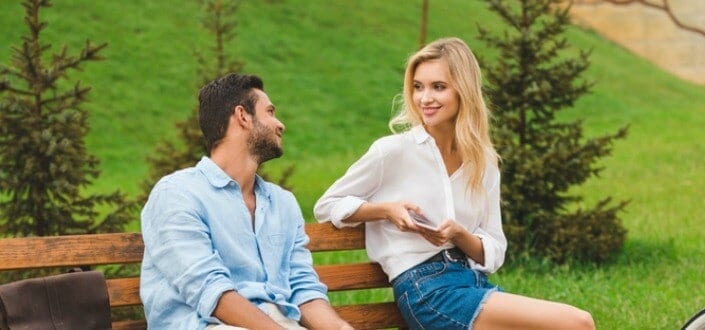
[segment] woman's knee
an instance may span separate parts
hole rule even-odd
[[[589,312],[576,308],[575,309],[572,314],[572,318],[574,323],[575,323],[575,327],[570,327],[576,329],[588,329],[590,330],[595,329],[595,324],[592,316]]]

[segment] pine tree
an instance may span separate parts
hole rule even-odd
[[[519,255],[545,257],[558,262],[573,260],[603,262],[622,247],[627,233],[616,214],[626,207],[627,202],[612,203],[611,197],[605,197],[592,208],[584,209],[580,204],[582,197],[570,193],[570,189],[599,174],[602,168],[595,164],[602,157],[609,155],[615,140],[625,138],[628,127],[622,127],[615,133],[593,138],[584,137],[581,121],[566,122],[555,119],[557,112],[572,107],[577,99],[590,91],[592,83],[580,78],[589,65],[589,51],[581,51],[576,55],[565,54],[568,47],[567,40],[561,36],[569,25],[568,8],[558,6],[561,0],[526,0],[514,1],[510,4],[503,0],[488,0],[490,9],[501,17],[511,30],[494,35],[481,27],[479,38],[499,52],[496,61],[485,67],[488,97],[494,111],[493,137],[502,160],[502,211],[504,227],[510,243],[509,257]]]
[[[117,191],[110,194],[88,194],[84,191],[100,174],[98,159],[87,153],[84,140],[88,130],[88,113],[82,107],[91,88],[76,82],[70,87],[71,82],[65,82],[68,71],[79,70],[84,62],[101,60],[100,52],[107,44],[94,45],[88,40],[78,56],[69,55],[65,46],[57,53],[47,54],[51,46],[40,41],[40,34],[47,24],[39,19],[40,9],[52,6],[50,0],[25,0],[23,4],[25,11],[25,23],[29,30],[19,47],[13,47],[9,66],[0,66],[0,149],[0,236],[40,236],[121,231],[126,223],[131,220],[129,212],[135,203],[127,200],[126,196]]]
[[[203,28],[214,37],[214,45],[208,48],[205,54],[197,51],[195,55],[198,65],[198,74],[200,78],[200,86],[231,72],[240,72],[245,65],[242,61],[230,58],[225,46],[236,37],[235,29],[237,22],[235,16],[241,3],[241,0],[199,0],[205,14],[201,21]],[[177,129],[180,143],[164,140],[158,144],[153,154],[147,158],[151,166],[147,178],[142,184],[143,194],[139,199],[144,202],[154,184],[163,176],[177,170],[195,165],[202,156],[208,154],[198,121],[198,110],[196,106],[186,119],[175,124]],[[284,187],[293,171],[293,167],[288,167],[277,182]],[[259,174],[269,181],[268,175],[260,168]]]

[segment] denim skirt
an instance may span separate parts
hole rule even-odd
[[[481,309],[482,305],[492,292],[502,290],[488,282],[485,274],[470,268],[466,262],[432,261],[434,262],[425,262],[411,268],[394,279],[392,283],[396,302],[409,327],[413,329],[471,329],[474,321]]]

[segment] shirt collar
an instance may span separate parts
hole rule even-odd
[[[255,188],[256,192],[257,190],[267,198],[271,200],[271,192],[266,184],[266,181],[256,174],[255,179]]]
[[[421,144],[432,138],[424,128],[423,125],[418,125],[413,127],[410,131],[414,139],[414,140],[417,144]]]
[[[196,166],[197,169],[201,171],[211,185],[217,188],[223,188],[232,182],[238,185],[239,189],[239,184],[226,173],[213,161],[208,156],[203,156]],[[265,183],[267,183],[258,175],[255,176],[255,190],[260,193],[269,198],[271,194]]]

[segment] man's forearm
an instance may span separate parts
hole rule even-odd
[[[284,329],[248,300],[234,291],[228,291],[222,294],[212,315],[228,325],[236,326],[251,329]]]
[[[348,330],[353,329],[348,323],[339,317],[339,316],[328,302],[322,299],[315,299],[302,304],[299,306],[302,316],[300,322],[300,324],[308,329],[341,329]]]

